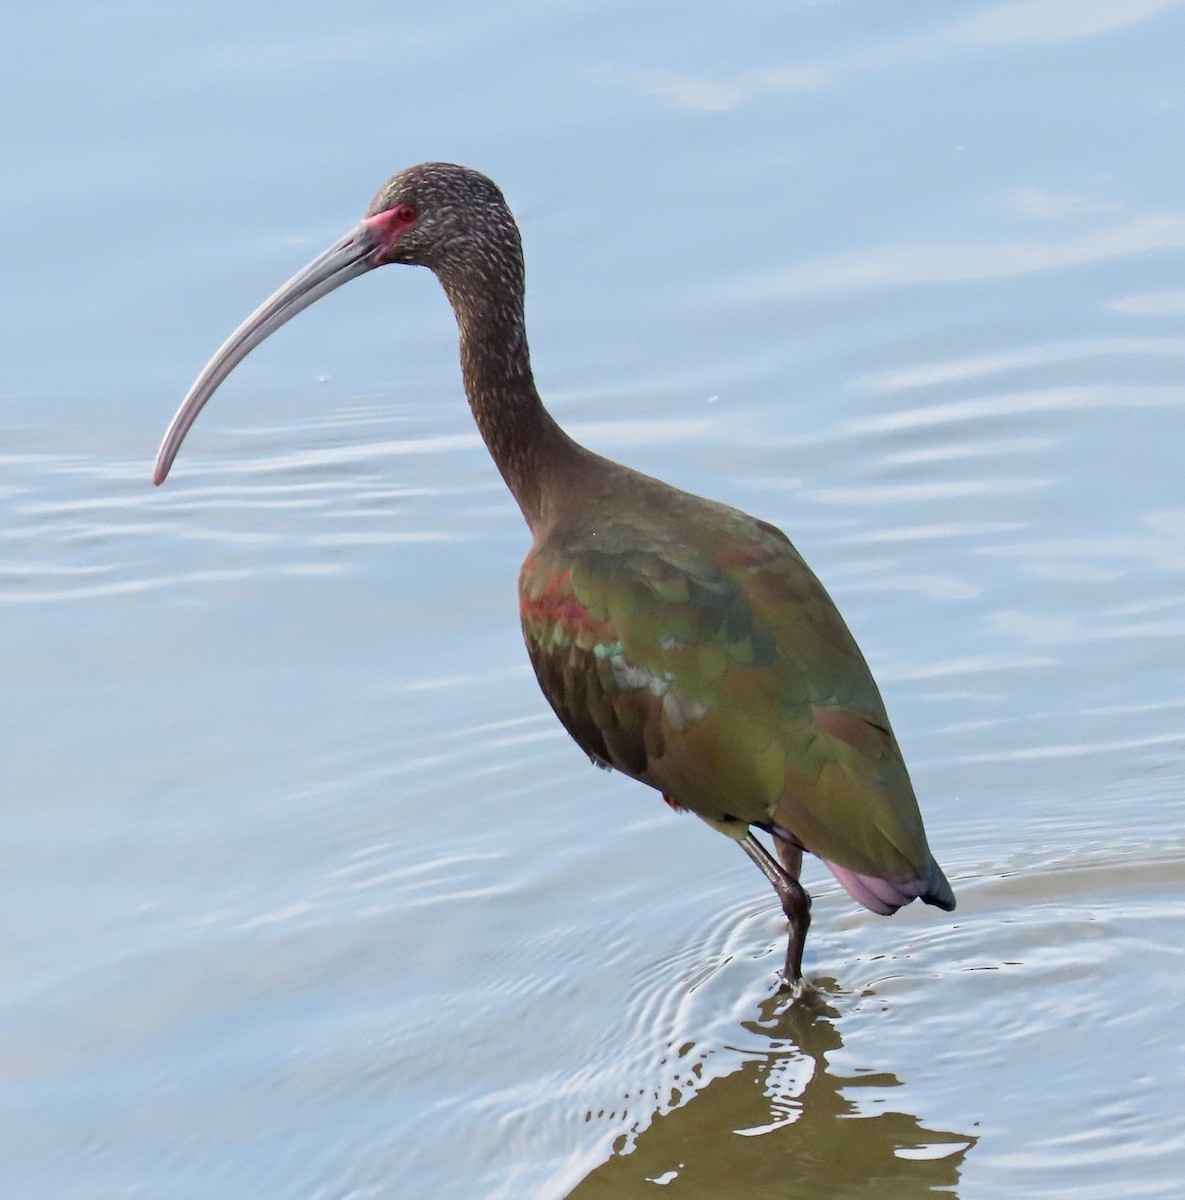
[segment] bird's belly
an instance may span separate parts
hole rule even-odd
[[[727,821],[766,822],[784,789],[786,756],[776,732],[747,718],[743,712],[721,713],[682,693],[677,678],[660,679],[613,661],[614,656],[572,646],[546,653],[530,653],[542,691],[568,732],[595,763],[623,772],[670,797],[680,805],[713,822]]]

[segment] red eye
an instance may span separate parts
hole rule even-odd
[[[396,240],[416,222],[419,213],[415,205],[403,203],[393,206],[364,219],[362,224],[381,246],[383,254],[389,250]]]

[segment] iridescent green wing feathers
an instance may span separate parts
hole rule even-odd
[[[808,850],[851,871],[886,877],[913,877],[925,871],[929,856],[914,795],[877,689],[858,648],[824,589],[779,530],[723,506],[711,505],[688,537],[675,528],[641,530],[635,522],[534,549],[520,577],[524,636],[543,691],[568,731],[592,758],[650,784],[711,822],[743,835],[744,824],[778,825],[792,832]]]

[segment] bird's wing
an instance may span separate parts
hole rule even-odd
[[[714,505],[715,519],[696,529],[694,551],[675,533],[614,526],[552,548],[544,544],[529,555],[520,580],[524,636],[542,689],[569,733],[593,759],[645,781],[723,829],[735,822],[782,826],[814,853],[853,872],[906,877],[925,870],[930,858],[913,791],[875,683],[849,631],[821,584],[777,528]]]

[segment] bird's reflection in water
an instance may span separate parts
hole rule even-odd
[[[625,1200],[632,1197],[695,1197],[699,1200],[780,1200],[787,1197],[838,1200],[875,1195],[880,1200],[908,1200],[936,1192],[955,1196],[962,1160],[977,1138],[966,1134],[925,1128],[916,1117],[897,1111],[868,1112],[857,1091],[863,1087],[882,1091],[901,1082],[889,1073],[842,1076],[829,1071],[827,1057],[842,1045],[834,1010],[826,1003],[826,980],[793,1006],[776,997],[767,1001],[758,1020],[746,1025],[763,1052],[739,1071],[711,1082],[680,1108],[659,1117],[638,1136],[634,1150],[613,1157],[590,1173],[569,1195],[568,1200]]]

